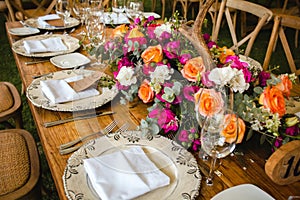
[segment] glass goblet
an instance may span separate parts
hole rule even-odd
[[[94,53],[93,54],[96,59],[96,62],[92,63],[92,66],[95,65],[102,67],[106,65],[102,62],[102,56],[101,52],[98,51],[101,50],[100,46],[104,44],[106,40],[106,32],[105,28],[106,28],[103,16],[104,15],[102,11],[94,11],[89,13],[88,18],[88,22],[86,27],[87,29],[87,33],[91,48]]]
[[[68,25],[69,21],[70,20],[68,20],[71,14],[71,6],[69,0],[57,0],[55,8],[55,11],[58,16],[63,19],[65,25]]]
[[[118,25],[120,14],[123,13],[125,10],[125,0],[112,0],[112,11],[117,14],[117,23]]]
[[[86,22],[87,14],[88,4],[88,0],[74,0],[73,3],[73,10],[76,15],[80,20],[82,25],[84,25]]]
[[[229,109],[225,109],[218,113],[217,113],[210,117],[206,119],[203,125],[201,132],[201,146],[206,153],[211,157],[211,163],[209,173],[206,180],[206,184],[210,186],[213,185],[213,177],[215,169],[217,159],[225,157],[231,153],[235,149],[236,143],[238,136],[238,117],[233,111]]]
[[[133,20],[134,20],[139,17],[142,17],[143,15],[144,8],[143,3],[142,1],[134,0],[128,0],[126,7],[126,12],[127,16]]]

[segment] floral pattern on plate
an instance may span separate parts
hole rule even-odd
[[[158,199],[194,199],[198,196],[202,177],[201,176],[196,160],[192,154],[174,141],[159,135],[144,135],[139,131],[129,131],[125,132],[111,133],[102,137],[90,141],[74,153],[72,155],[69,159],[63,175],[63,181],[66,195],[69,200],[78,199],[79,197],[82,199],[99,199],[91,185],[83,166],[83,159],[112,153],[121,149],[125,149],[134,146],[141,146],[149,158],[159,168],[171,179],[170,185],[158,189],[145,194],[137,198],[137,200]]]

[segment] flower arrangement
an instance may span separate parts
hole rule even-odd
[[[142,20],[137,18],[133,25],[121,25],[115,28],[110,40],[96,50],[96,54],[102,54],[102,58],[109,60],[117,86],[122,94],[121,103],[132,100],[137,96],[140,100],[149,105],[147,118],[141,121],[140,130],[146,134],[160,134],[174,137],[185,147],[193,151],[199,150],[200,144],[200,132],[195,112],[195,102],[201,106],[196,106],[197,111],[208,114],[226,104],[225,100],[219,97],[219,92],[213,94],[211,87],[230,88],[234,97],[234,107],[240,116],[239,123],[239,135],[238,142],[242,142],[246,127],[245,122],[254,130],[263,133],[262,136],[273,145],[277,147],[281,144],[293,139],[300,139],[299,120],[295,115],[286,115],[285,110],[284,95],[288,97],[292,82],[296,77],[292,75],[282,75],[277,77],[268,72],[263,71],[242,60],[231,50],[225,47],[219,48],[216,43],[210,40],[210,35],[204,34],[203,36],[211,52],[212,57],[217,67],[211,70],[206,69],[202,57],[198,55],[190,41],[179,32],[177,23],[166,22],[162,24],[155,23],[153,16]],[[179,15],[174,15],[175,20]],[[289,128],[293,125],[297,128]]]

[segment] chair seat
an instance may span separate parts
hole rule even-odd
[[[15,122],[16,126],[16,128],[22,128],[23,126],[22,115],[21,111],[22,107],[22,103],[21,98],[18,92],[18,91],[14,85],[8,82],[0,82],[0,89],[1,93],[0,100],[0,122],[6,122],[6,124],[9,128],[13,127],[7,122],[10,118],[13,118]]]
[[[35,142],[31,134],[25,130],[19,129],[9,129],[5,130],[0,130],[0,160],[1,164],[0,177],[0,199],[36,199],[40,198],[39,180],[40,174],[40,170],[39,159],[37,150]]]

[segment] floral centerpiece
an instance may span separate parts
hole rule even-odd
[[[203,106],[196,109],[202,109],[203,113],[207,112],[211,109],[216,109],[217,105],[225,105],[225,102],[220,101],[216,95],[212,95],[210,88],[216,86],[229,88],[234,98],[234,106],[240,116],[239,123],[239,142],[242,142],[247,124],[251,130],[261,132],[263,137],[277,148],[279,143],[283,143],[295,139],[300,139],[299,120],[295,115],[286,115],[285,110],[284,96],[288,97],[292,82],[296,77],[292,75],[284,75],[276,76],[257,68],[242,60],[231,50],[224,47],[219,47],[215,42],[211,41],[209,35],[205,34],[203,36],[210,50],[213,61],[217,66],[213,69],[207,69],[202,58],[188,39],[180,33],[178,21],[159,24],[155,23],[153,16],[143,20],[137,18],[133,25],[121,25],[115,28],[110,40],[98,48],[96,53],[102,54],[102,58],[109,60],[118,88],[122,94],[121,103],[132,100],[137,97],[144,103],[149,104],[147,118],[141,121],[140,130],[146,134],[160,134],[173,137],[185,147],[193,151],[200,150],[200,131],[195,112],[195,102],[203,101]]]

